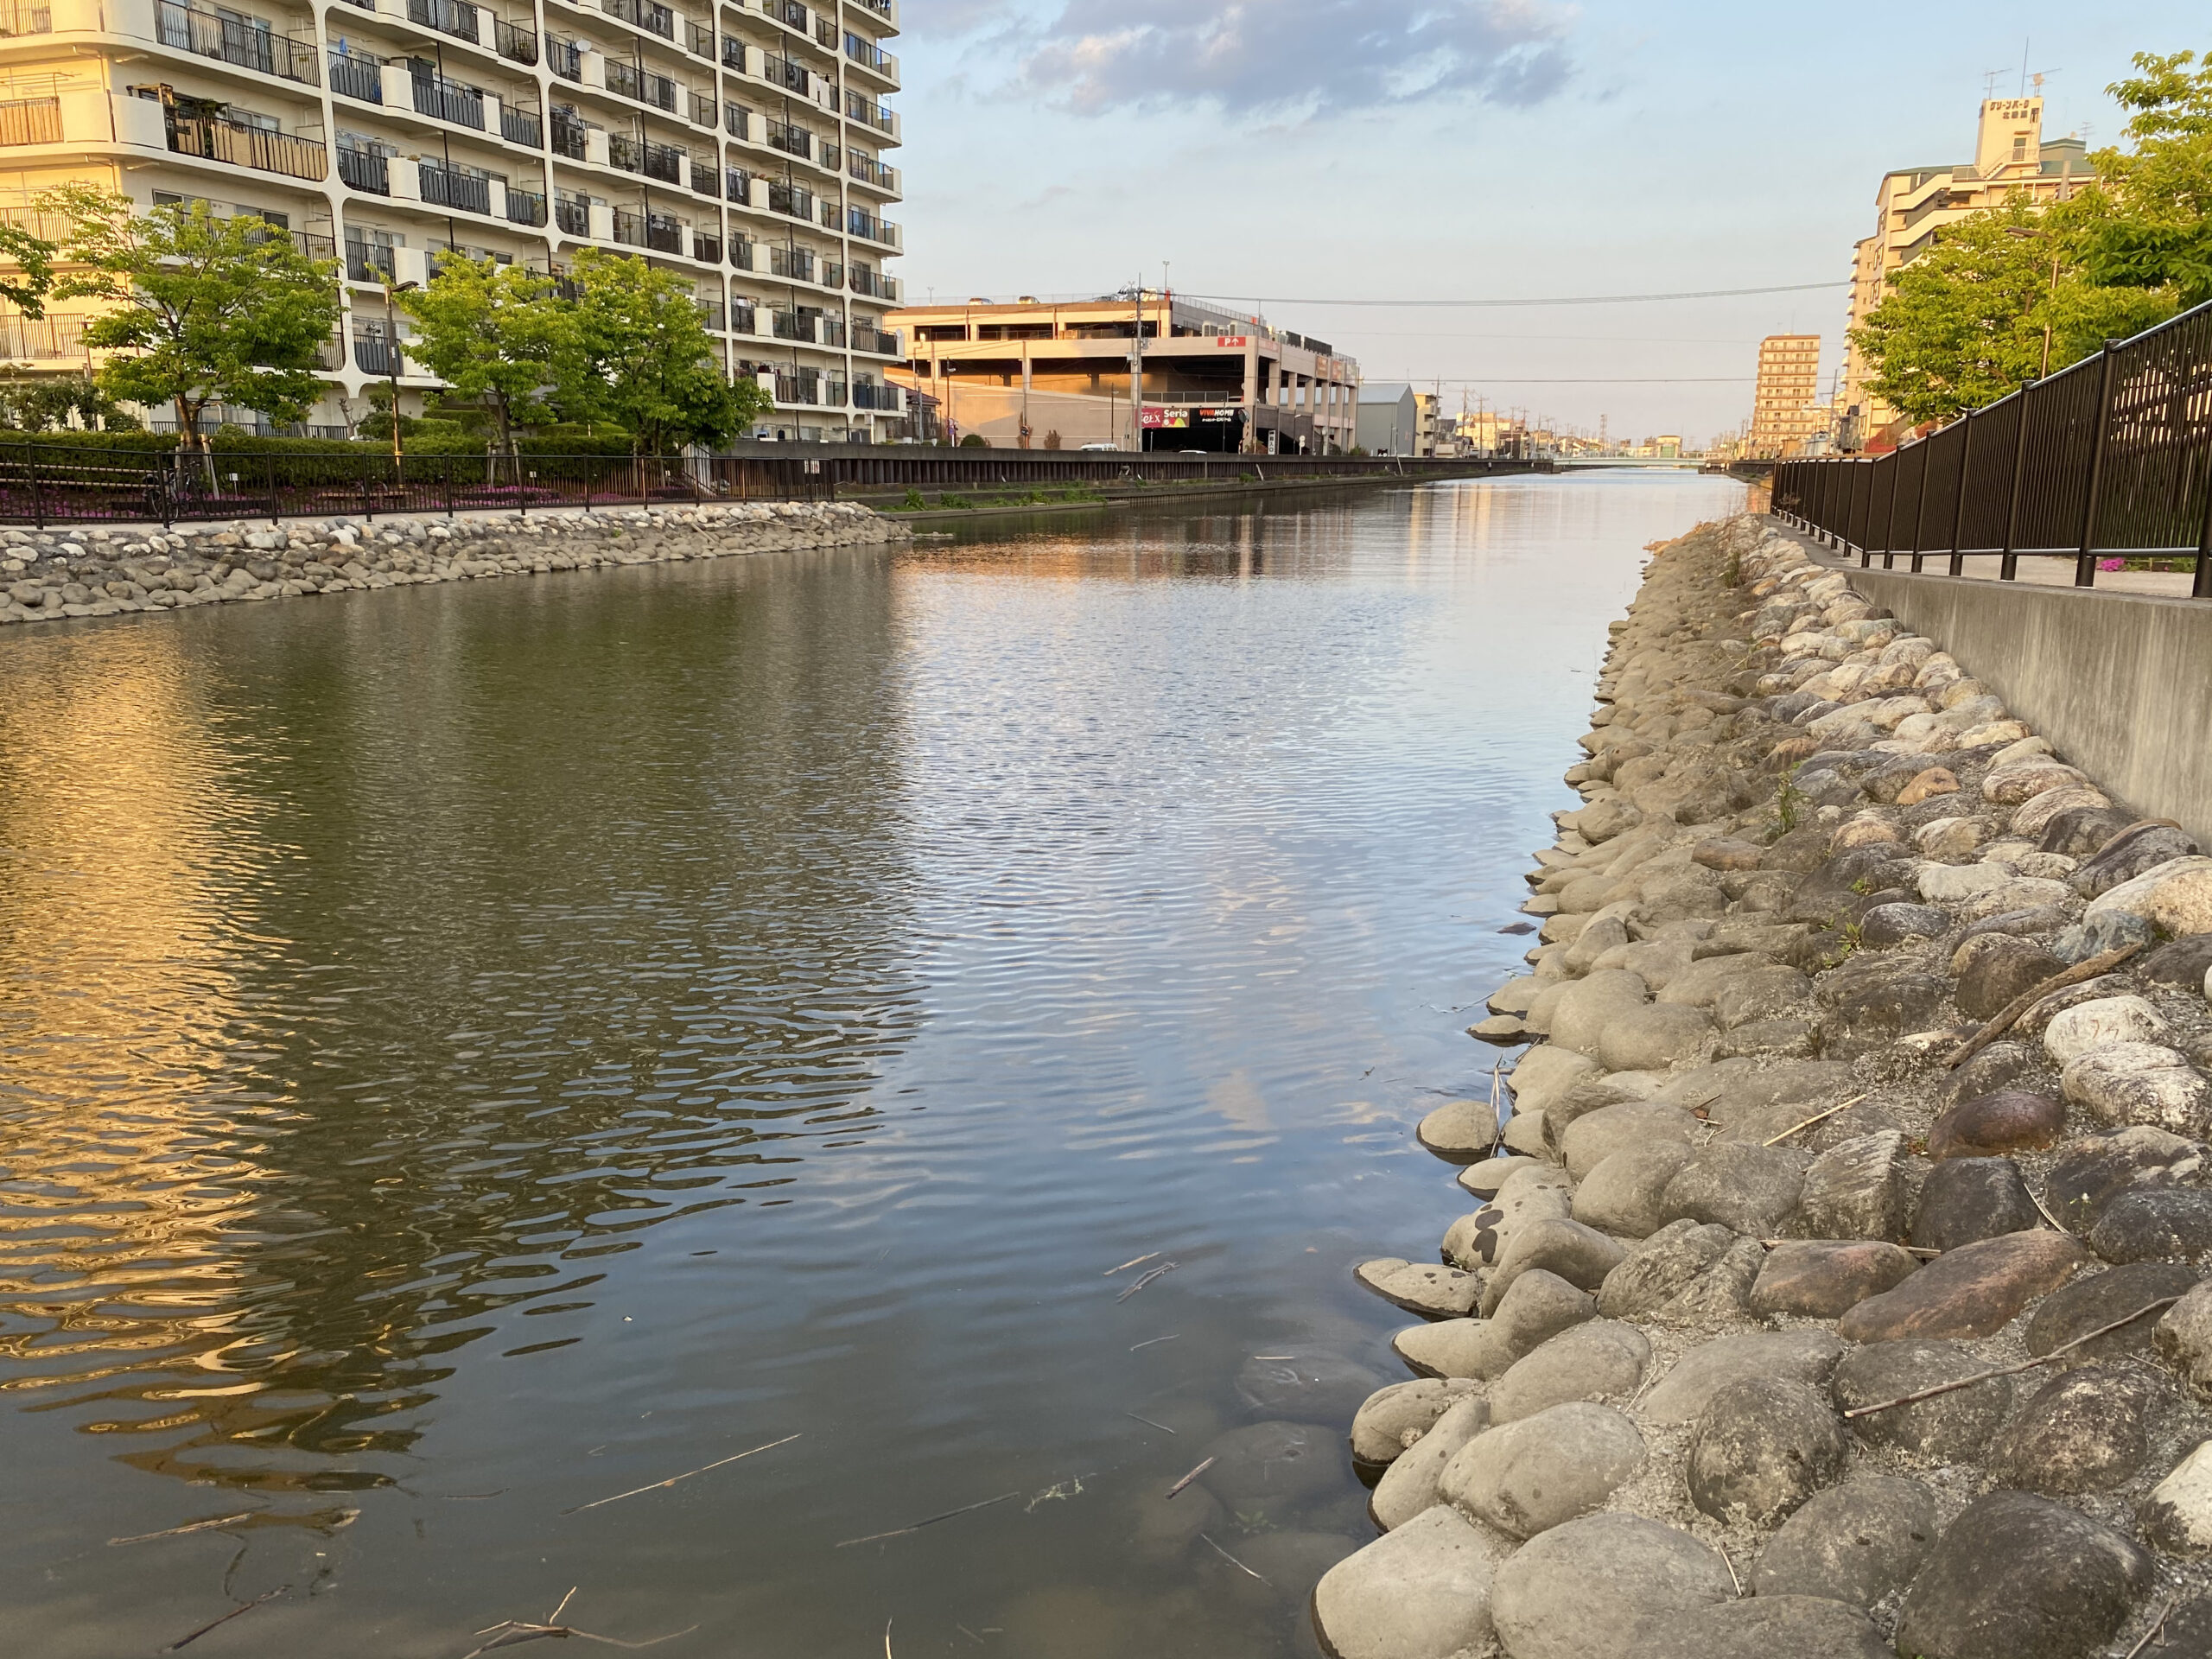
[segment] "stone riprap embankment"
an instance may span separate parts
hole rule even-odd
[[[1522,1043],[1503,1138],[1490,1100],[1447,1104],[1420,1126],[1477,1205],[1446,1231],[1440,1266],[1368,1262],[1362,1281],[1424,1319],[1393,1340],[1414,1377],[1370,1397],[1351,1428],[1383,1536],[1330,1569],[1313,1599],[1323,1644],[1343,1659],[2118,1659],[2164,1621],[2146,1653],[2212,1655],[2212,1171],[2211,859],[2171,825],[2140,821],[2026,728],[1932,641],[1912,636],[1762,518],[1706,527],[1660,550],[1612,645],[1586,760],[1567,774],[1585,798],[1530,876],[1541,940],[1475,1034]]]
[[[190,523],[163,531],[86,527],[0,534],[0,625],[150,612],[206,604],[798,550],[908,541],[912,530],[857,504],[777,503],[542,513],[522,517],[301,521],[275,526]]]

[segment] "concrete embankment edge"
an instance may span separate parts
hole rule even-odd
[[[2184,1647],[2212,1635],[2203,1556],[2212,1552],[2212,1192],[2202,1182],[2212,1128],[2212,863],[2183,830],[2143,823],[1956,659],[1764,522],[1745,517],[1662,547],[1613,644],[1558,843],[1538,855],[1528,911],[1545,919],[1530,972],[1498,988],[1478,1035],[1522,1044],[1503,1135],[1488,1099],[1439,1107],[1419,1131],[1481,1205],[1446,1232],[1437,1266],[1387,1259],[1361,1264],[1361,1283],[1422,1319],[1392,1342],[1415,1379],[1376,1393],[1351,1426],[1383,1536],[1328,1571],[1313,1598],[1323,1647],[1344,1659],[1560,1659],[1628,1652],[1671,1658],[2115,1659],[2160,1625]]]
[[[1800,538],[1809,552],[1847,572],[1855,588],[1963,662],[2078,765],[2151,814],[2173,818],[2202,841],[2212,842],[2212,602],[1867,569],[1841,563],[1808,538]]]

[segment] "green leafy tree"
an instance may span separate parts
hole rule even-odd
[[[86,345],[112,353],[96,376],[101,390],[115,399],[176,410],[180,448],[209,452],[200,419],[209,404],[230,403],[252,408],[278,422],[299,421],[323,389],[314,372],[342,311],[335,262],[309,259],[288,236],[251,217],[215,218],[204,202],[161,205],[138,214],[127,198],[79,183],[49,192],[36,205],[73,221],[65,258],[76,268],[52,287],[52,298],[91,298],[110,306],[86,327]]]
[[[630,434],[635,454],[664,454],[691,444],[717,445],[748,426],[772,406],[770,398],[749,378],[734,385],[725,377],[688,279],[635,257],[588,248],[577,252],[570,274],[579,290],[575,315],[581,338],[582,372],[569,385],[566,400],[570,419],[610,422]]]
[[[2089,279],[2103,286],[2170,291],[2184,308],[2212,299],[2212,54],[2137,54],[2133,61],[2139,73],[2106,89],[2133,114],[2125,130],[2133,148],[2101,149],[2090,158],[2098,180],[2066,209]]]
[[[17,225],[0,224],[0,297],[26,317],[39,318],[44,315],[44,302],[54,282],[53,264],[59,247]]]
[[[1871,391],[1915,423],[1943,420],[2002,397],[2043,372],[2046,351],[2051,372],[2100,348],[2104,340],[2139,332],[2173,314],[2171,293],[2095,286],[2088,279],[2065,219],[2042,213],[2017,197],[2005,207],[1969,216],[1942,232],[1933,247],[1891,275],[1886,296],[1851,334],[1853,344],[1876,372],[1866,381]]]
[[[564,389],[574,391],[585,375],[582,319],[576,308],[559,298],[553,277],[519,266],[452,256],[441,259],[429,284],[402,296],[400,302],[417,326],[408,353],[448,384],[447,400],[475,399],[492,415],[498,453],[505,458],[512,476],[520,476],[514,435],[518,427],[539,425],[553,418]]]
[[[140,422],[127,412],[87,374],[14,377],[0,385],[0,426],[35,434],[69,427],[73,416],[86,430],[133,431],[140,429]]]

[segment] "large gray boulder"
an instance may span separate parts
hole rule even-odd
[[[1785,1522],[1761,1554],[1750,1581],[1758,1598],[1796,1595],[1834,1599],[1868,1609],[1909,1584],[1938,1537],[1937,1511],[1933,1492],[1918,1480],[1881,1476],[1859,1478],[1816,1494]]]
[[[1491,1599],[1495,1567],[1502,1552],[1498,1544],[1450,1507],[1439,1504],[1332,1567],[1321,1579],[1313,1597],[1313,1620],[1325,1646],[1338,1659],[1447,1659],[1487,1643],[1492,1631]]]
[[[1690,1535],[1634,1515],[1602,1513],[1563,1523],[1533,1538],[1497,1570],[1489,1602],[1499,1637],[1510,1659],[1624,1659],[1637,1652],[1640,1633],[1661,1620],[1731,1599],[1735,1583],[1719,1556]]]
[[[1645,1449],[1642,1435],[1629,1419],[1610,1406],[1573,1401],[1490,1429],[1465,1443],[1446,1467],[1437,1486],[1443,1498],[1474,1517],[1517,1539],[1526,1539],[1599,1508],[1642,1465]]]

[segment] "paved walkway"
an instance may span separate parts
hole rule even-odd
[[[2193,578],[2190,571],[2097,570],[2094,585],[2095,590],[2182,598],[2190,597]],[[2070,587],[2074,585],[2075,561],[2072,556],[2020,556],[2017,581],[2037,586]],[[2001,556],[1973,554],[1965,558],[1961,573],[1965,578],[1999,581]],[[1923,556],[1923,574],[1948,575],[1948,553],[1935,553]],[[1857,555],[1844,560],[1823,545],[1817,551],[1821,562],[1859,569]],[[1898,572],[1910,572],[1910,556],[1900,554],[1894,567]],[[1872,569],[1885,569],[1883,556],[1875,556]]]

